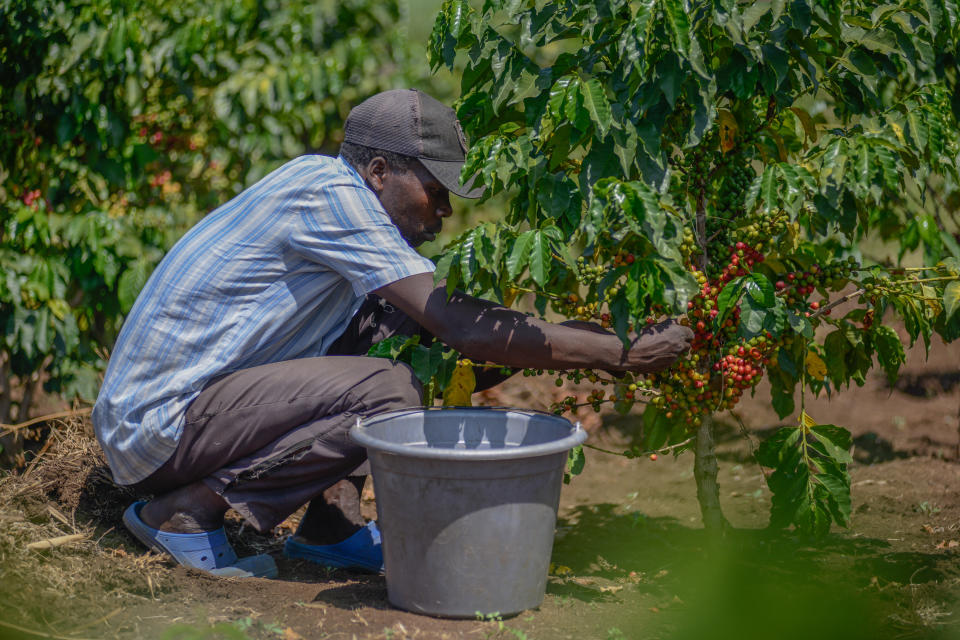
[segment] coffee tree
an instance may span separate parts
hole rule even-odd
[[[336,151],[348,107],[375,92],[413,82],[422,75],[394,24],[403,17],[397,1],[220,0],[175,2],[108,0],[0,0],[0,245],[0,327],[0,424],[26,420],[40,385],[69,398],[95,399],[100,371],[125,314],[156,263],[177,238],[197,219],[290,158],[302,153]],[[12,441],[0,438],[10,453]]]
[[[587,403],[611,402],[623,413],[644,402],[642,445],[626,455],[694,448],[696,485],[706,528],[716,530],[726,527],[718,497],[711,417],[735,405],[766,376],[778,415],[797,415],[796,426],[782,428],[761,444],[755,456],[769,471],[773,527],[794,526],[805,535],[823,534],[832,524],[848,525],[850,433],[841,427],[816,423],[803,409],[806,393],[831,393],[859,383],[877,363],[893,381],[905,357],[901,338],[886,322],[897,316],[912,342],[960,336],[960,272],[955,225],[929,208],[930,185],[958,184],[958,46],[960,10],[955,0],[930,0],[882,4],[852,0],[577,1],[487,0],[476,9],[464,0],[447,0],[437,18],[430,45],[431,63],[463,70],[458,114],[473,142],[463,175],[481,174],[489,196],[506,191],[511,202],[503,220],[469,229],[441,256],[437,274],[449,285],[511,305],[517,296],[530,296],[537,311],[597,322],[629,343],[631,333],[666,318],[677,318],[696,332],[691,352],[669,369],[651,376],[618,378],[590,370],[557,373],[598,382]],[[904,251],[921,250],[926,267],[864,261],[859,243],[872,238],[891,239]],[[578,404],[572,396],[558,410]]]

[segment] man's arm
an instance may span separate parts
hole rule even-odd
[[[508,366],[563,369],[572,368],[598,368],[621,371],[651,372],[666,368],[688,349],[693,335],[690,329],[670,321],[651,326],[635,336],[630,348],[626,350],[616,335],[545,322],[499,305],[457,292],[448,301],[444,284],[434,285],[432,274],[421,274],[408,277],[378,289],[374,292],[404,312],[441,340],[471,359],[491,361]]]

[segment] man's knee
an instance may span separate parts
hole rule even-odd
[[[410,366],[404,363],[378,358],[368,358],[377,362],[371,363],[372,370],[369,376],[361,383],[356,391],[369,412],[374,413],[422,405],[423,388]]]

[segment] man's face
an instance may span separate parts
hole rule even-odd
[[[380,182],[382,188],[378,193],[379,200],[406,241],[413,247],[434,239],[441,229],[444,218],[452,214],[448,191],[438,180],[417,161],[407,173],[399,173],[389,168],[382,175]]]

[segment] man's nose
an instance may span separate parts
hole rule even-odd
[[[449,196],[445,196],[438,205],[436,211],[436,216],[443,218],[451,216],[453,212],[452,207],[450,203]]]

